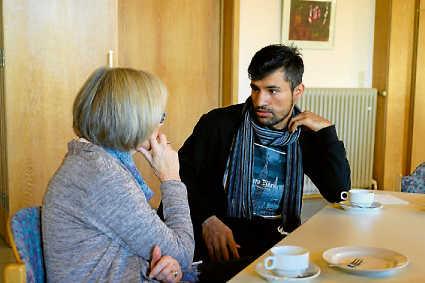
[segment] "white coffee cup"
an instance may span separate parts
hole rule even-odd
[[[271,249],[272,256],[268,256],[264,261],[264,266],[266,270],[271,270],[275,273],[280,276],[296,276],[302,274],[309,266],[309,251],[302,247],[296,246],[276,246]]]
[[[350,203],[357,206],[364,207],[370,207],[374,201],[374,198],[375,194],[371,191],[363,189],[352,189],[348,191],[349,192],[345,191],[341,192],[341,199],[345,200],[349,200]]]

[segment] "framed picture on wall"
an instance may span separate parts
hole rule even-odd
[[[282,43],[292,43],[301,48],[322,48],[332,48],[334,39],[335,21],[336,0],[282,0]]]

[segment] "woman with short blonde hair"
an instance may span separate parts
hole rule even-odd
[[[193,233],[189,212],[186,189],[179,176],[179,165],[177,153],[171,148],[165,136],[158,131],[165,117],[166,88],[158,78],[147,72],[124,68],[100,68],[91,75],[80,90],[74,102],[73,113],[73,127],[78,138],[68,143],[68,152],[62,164],[50,181],[43,203],[42,216],[43,242],[48,282],[140,282],[150,281],[177,282],[183,277],[183,272],[190,269],[194,247]],[[148,202],[153,193],[144,181],[131,158],[134,152],[140,152],[148,161],[161,182],[160,188],[162,196],[164,222],[159,218]]]
[[[73,117],[73,124],[74,130],[78,136],[85,138],[99,145],[125,150],[135,149],[143,142],[159,123],[165,108],[167,93],[165,86],[156,76],[142,71],[121,68],[111,69],[101,68],[95,71],[79,92],[74,102]]]

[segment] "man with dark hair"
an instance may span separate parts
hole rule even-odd
[[[302,77],[304,70],[303,61],[297,48],[280,45],[270,45],[258,51],[253,57],[248,69],[249,77],[251,81],[251,95],[245,103],[217,109],[203,115],[192,133],[179,152],[181,168],[180,175],[188,190],[188,196],[194,228],[196,245],[196,256],[215,262],[227,262],[221,266],[227,268],[232,265],[232,261],[244,258],[252,261],[300,225],[304,173],[308,175],[326,199],[331,202],[340,201],[340,192],[350,188],[350,170],[343,143],[338,139],[334,125],[326,119],[308,111],[301,112],[295,105],[304,92]],[[228,279],[243,266],[239,265],[226,273],[223,279]]]

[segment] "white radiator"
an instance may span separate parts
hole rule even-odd
[[[374,143],[375,132],[377,89],[366,88],[306,88],[305,92],[298,104],[301,110],[308,110],[324,117],[328,119],[335,124],[339,138],[344,143],[351,169],[351,177],[352,187],[359,188],[370,188],[373,183],[372,175],[373,171]],[[304,189],[305,194],[318,193],[317,189],[309,178],[305,178]]]

